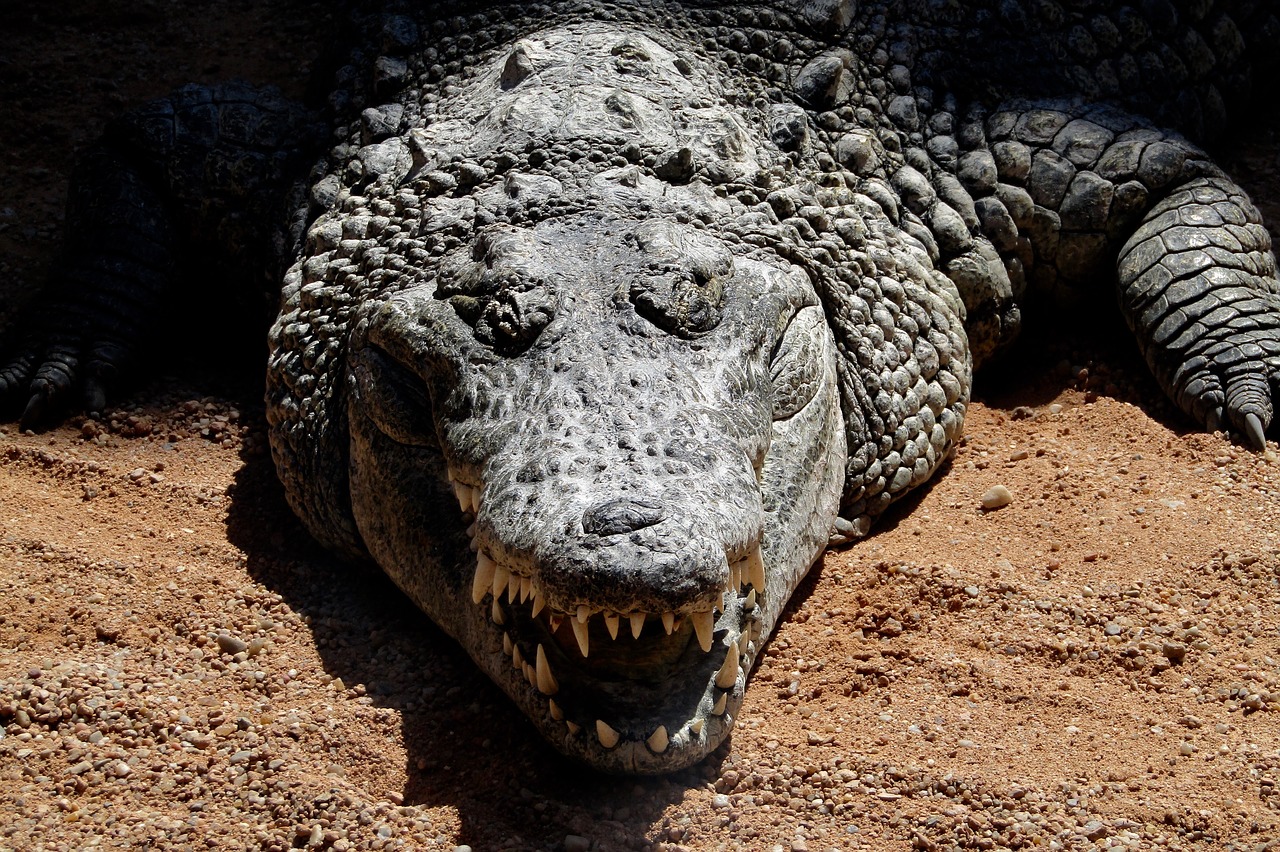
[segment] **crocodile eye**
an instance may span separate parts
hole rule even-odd
[[[447,299],[461,319],[472,327],[477,340],[504,355],[516,355],[528,349],[556,315],[556,288],[552,282],[532,268],[533,261],[543,252],[540,246],[526,244],[524,234],[500,233],[495,235],[484,235],[478,240],[470,259],[459,263],[446,271],[437,290],[437,297]]]
[[[353,401],[379,430],[398,443],[414,446],[435,446],[436,442],[430,393],[423,379],[408,367],[377,346],[368,344],[353,355],[351,372]]]
[[[823,355],[823,340],[830,332],[821,308],[813,306],[800,310],[792,319],[774,351],[770,371],[773,394],[773,420],[788,419],[802,410],[815,396],[820,388],[825,365]]]
[[[632,277],[628,295],[638,313],[662,329],[682,337],[693,337],[714,329],[722,320],[726,285],[734,270],[733,255],[721,243],[682,232],[670,223],[651,221],[629,236],[629,241],[640,254],[641,267]]]

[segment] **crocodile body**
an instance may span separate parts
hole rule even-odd
[[[240,267],[281,265],[281,311],[270,332],[267,398],[273,454],[290,503],[318,540],[355,559],[371,559],[472,656],[559,750],[609,772],[666,772],[700,760],[729,735],[753,663],[797,584],[826,546],[859,538],[894,500],[930,479],[960,439],[974,371],[1014,341],[1027,294],[1099,298],[1118,280],[1120,306],[1161,386],[1198,423],[1264,443],[1280,346],[1280,289],[1268,236],[1247,196],[1197,146],[1270,79],[1265,48],[1280,29],[1267,3],[844,3],[579,2],[431,4],[358,17],[364,34],[326,107],[314,112],[247,85],[187,89],[124,117],[78,170],[51,324],[0,373],[0,391],[27,391],[29,420],[43,415],[77,387],[99,409],[154,301],[162,301],[189,239],[228,246]]]

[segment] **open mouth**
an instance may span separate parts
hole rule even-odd
[[[564,726],[564,734],[579,741],[579,748],[643,747],[657,756],[674,749],[706,746],[709,724],[725,719],[734,695],[740,696],[760,632],[760,605],[765,586],[765,570],[758,543],[732,561],[726,556],[727,580],[716,601],[665,612],[609,611],[582,604],[570,613],[549,604],[535,573],[497,562],[477,544],[474,522],[469,529],[476,560],[471,589],[472,602],[483,609],[491,628],[501,632],[502,648],[516,674],[527,683],[533,705],[542,702],[551,721]],[[453,480],[461,511],[473,521],[479,509],[482,489]]]

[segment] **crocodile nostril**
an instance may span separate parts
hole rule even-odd
[[[585,533],[603,536],[624,534],[657,524],[667,516],[661,504],[654,502],[629,498],[619,498],[598,504],[584,512],[582,523]]]

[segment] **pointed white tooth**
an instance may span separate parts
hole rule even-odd
[[[468,510],[474,515],[478,510],[479,501],[477,488],[468,486],[466,494],[468,501]]]
[[[556,613],[550,613],[548,617],[548,624],[552,633],[556,632],[559,628],[563,620],[563,615]]]
[[[566,721],[566,725],[571,735],[575,735],[578,734],[582,727],[572,721]]]
[[[675,617],[674,612],[670,611],[662,613],[662,620],[664,629],[667,635],[671,635],[673,633],[675,622]]]
[[[564,715],[562,710],[554,700],[549,700],[549,711],[553,720],[560,721],[564,721]]]
[[[520,602],[524,603],[530,598],[533,592],[533,582],[532,577],[526,576],[521,576],[520,598]]]
[[[513,645],[513,649],[511,653],[512,661],[514,667],[519,670],[522,670],[524,665],[524,660],[520,649],[518,645]]]
[[[668,735],[665,726],[659,726],[646,741],[646,743],[652,751],[659,754],[663,753],[667,749],[669,742]]]
[[[735,562],[730,565],[729,574],[729,590],[735,593],[740,589],[742,580],[742,569],[744,566],[742,562]]]
[[[492,559],[482,552],[477,552],[477,566],[473,581],[472,595],[473,603],[480,604],[485,594],[489,592],[492,586],[496,566]]]
[[[462,483],[457,481],[453,481],[452,485],[462,513],[469,511],[469,487]]]
[[[533,592],[533,602],[531,606],[531,614],[534,618],[542,611],[545,606],[545,599],[541,593],[541,592],[535,589]]]
[[[701,734],[702,731],[705,725],[705,719],[696,719],[690,723],[690,731],[695,735]]]
[[[585,624],[588,622],[591,612],[587,605],[579,605],[576,612],[576,618],[578,622]]]
[[[503,638],[503,647],[504,653],[508,656],[512,655],[514,644],[509,634],[504,631]]]
[[[748,558],[748,582],[760,593],[765,592],[765,567],[762,558],[760,547],[757,545],[752,551]]]
[[[600,742],[605,748],[610,749],[614,747],[618,744],[620,737],[619,733],[613,729],[607,724],[601,720],[596,720],[596,727],[597,735]]]
[[[492,601],[491,608],[491,618],[496,624],[501,625],[505,624],[505,616],[497,599],[496,598]]]
[[[757,593],[754,587],[748,591],[744,604],[744,610],[749,611],[755,609],[757,602]]]
[[[711,610],[693,612],[691,618],[699,643],[704,653],[711,650],[714,627],[714,617]]]
[[[500,599],[507,587],[511,576],[509,569],[500,564],[495,566],[494,574],[491,589],[492,594],[495,601]]]
[[[543,646],[539,644],[537,648],[535,664],[536,685],[540,692],[549,696],[558,693],[558,684],[551,671]]]
[[[634,639],[640,638],[646,617],[644,613],[632,613],[629,617],[631,632]]]
[[[620,621],[619,616],[613,613],[604,614],[604,620],[608,631],[612,639],[616,640],[618,634]]]
[[[522,670],[527,683],[531,686],[536,686],[536,672],[534,666],[526,662],[523,665]]]
[[[715,678],[715,685],[722,689],[731,689],[736,683],[739,666],[739,647],[736,641],[729,645],[725,660]]]
[[[721,694],[712,710],[712,714],[719,716],[724,714],[727,706],[728,692]]]
[[[581,653],[584,658],[588,657],[589,651],[589,625],[583,621],[575,618],[571,623],[575,637],[577,641]]]

